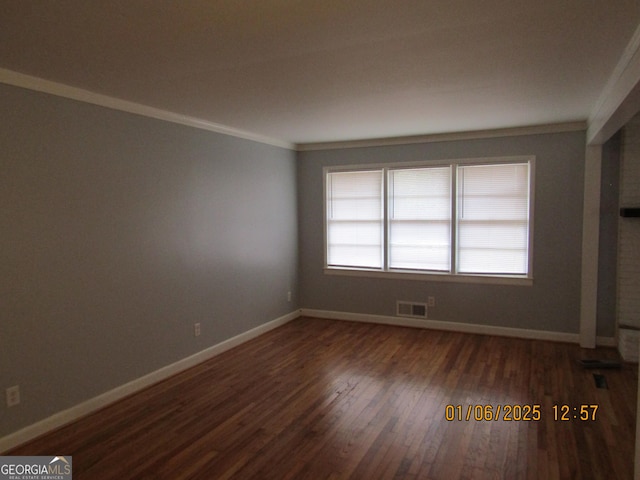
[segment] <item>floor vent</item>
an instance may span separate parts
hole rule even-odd
[[[397,301],[397,316],[416,318],[420,318],[427,319],[427,304],[423,303],[419,303],[402,301]]]
[[[596,387],[600,389],[608,389],[608,385],[605,376],[601,374],[593,374],[594,379]]]

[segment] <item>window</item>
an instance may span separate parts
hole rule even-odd
[[[447,163],[375,166],[368,168],[325,168],[326,232],[326,269],[341,270],[408,274],[413,273],[465,277],[498,277],[531,278],[532,200],[532,156],[504,159],[482,159]]]
[[[528,271],[529,217],[529,164],[505,164],[501,165],[458,166],[458,272],[465,273],[507,274],[526,275]]]
[[[451,167],[446,167],[390,170],[388,174],[389,190],[388,200],[389,204],[389,217],[388,221],[389,237],[389,268],[441,271],[448,271],[451,259],[450,248],[451,216]]]
[[[338,172],[329,174],[327,181],[328,216],[327,221],[327,260],[329,265],[371,268],[383,268],[383,175],[382,169],[376,171]]]

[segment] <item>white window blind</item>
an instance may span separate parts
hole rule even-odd
[[[383,220],[383,170],[368,171],[332,172],[327,175],[327,264],[332,266],[373,268],[380,269],[383,265],[383,239],[384,235]]]
[[[439,271],[449,271],[451,262],[451,166],[425,168],[389,170],[389,252],[389,267],[399,269],[413,269]]]
[[[524,275],[528,273],[529,254],[528,250],[529,236],[529,164],[506,164],[458,166],[458,218],[457,222],[458,240],[458,273],[517,274]]]
[[[533,229],[532,207],[534,156],[488,159],[470,159],[463,161],[377,165],[350,169],[325,167],[325,206],[326,210],[325,267],[329,269],[378,271],[383,274],[395,275],[428,274],[467,277],[500,277],[506,281],[531,281],[533,263],[531,241]]]

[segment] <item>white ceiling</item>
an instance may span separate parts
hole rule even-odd
[[[0,0],[0,68],[17,72],[295,144],[504,128],[587,120],[640,20],[639,0],[400,0],[395,1],[351,0],[256,0],[161,0]]]

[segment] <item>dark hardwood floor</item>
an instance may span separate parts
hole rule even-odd
[[[577,345],[305,318],[301,318],[65,427],[11,451],[12,455],[72,455],[74,479],[345,479],[476,479],[633,478],[637,367],[626,364],[619,370],[586,370],[577,361],[582,358],[619,359],[614,349],[581,350]],[[567,421],[554,420],[554,404],[571,406]],[[609,389],[596,388],[593,373],[603,374]],[[575,418],[581,405],[598,405],[586,408],[586,420]]]

